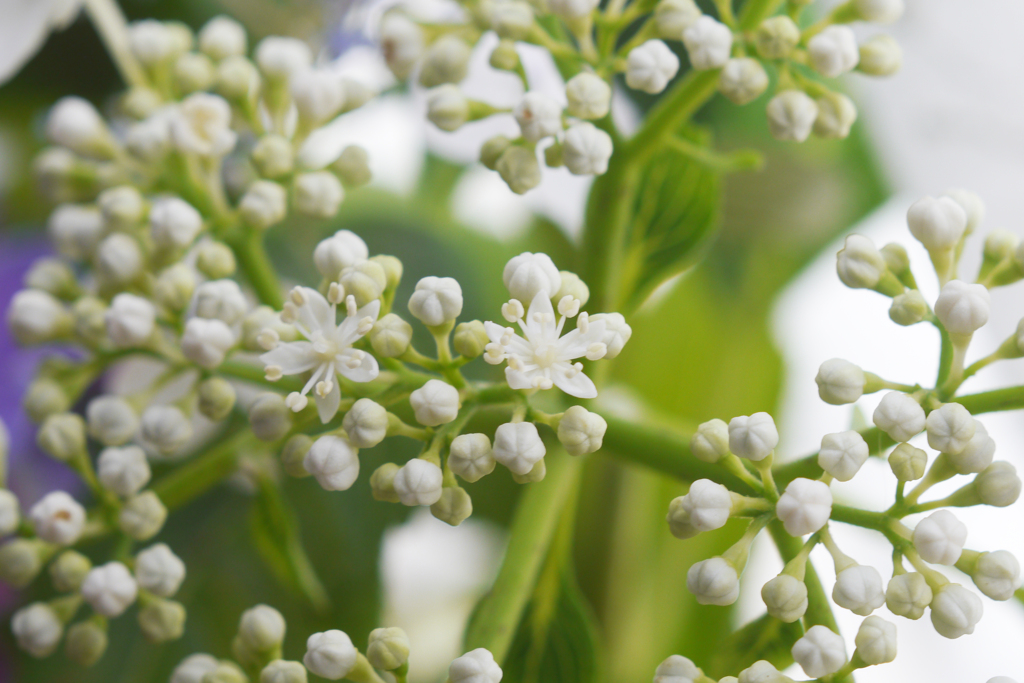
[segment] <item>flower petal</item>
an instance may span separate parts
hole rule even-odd
[[[601,342],[605,332],[605,323],[603,319],[589,324],[587,333],[581,333],[578,328],[571,331],[559,339],[558,344],[559,348],[558,361],[569,361],[584,356],[590,344]]]
[[[526,319],[526,325],[528,333],[532,342],[547,340],[553,341],[556,337],[556,323],[555,314],[547,290],[541,290],[535,295],[533,300],[530,304]],[[543,323],[537,322],[533,317],[538,314],[544,319]]]
[[[598,394],[596,387],[592,380],[580,371],[570,378],[566,372],[558,372],[562,368],[557,368],[552,374],[553,383],[564,392],[575,397],[585,399],[595,398]]]
[[[509,386],[513,389],[534,389],[532,380],[526,373],[506,367],[505,373]]]
[[[500,344],[501,337],[504,335],[506,327],[487,320],[484,325],[487,336],[492,343]]]
[[[272,350],[261,355],[260,360],[267,366],[274,365],[281,367],[283,375],[293,375],[307,371],[319,364],[319,360],[312,348],[312,343],[305,341],[297,341],[281,344]]]
[[[351,368],[347,365],[347,361],[352,357],[353,350],[347,349],[337,355],[337,361],[335,366],[340,374],[352,381],[361,383],[371,381],[379,375],[379,367],[375,358],[368,353],[362,352],[361,365],[355,368]]]
[[[306,299],[306,303],[298,309],[298,317],[301,324],[312,333],[316,330],[320,330],[326,333],[334,330],[336,325],[330,305],[319,291],[306,287],[301,287],[300,290]]]
[[[332,389],[324,399],[318,396],[314,397],[321,422],[325,424],[329,422],[336,414],[340,405],[341,395],[339,382],[335,378],[331,378],[332,382]]]

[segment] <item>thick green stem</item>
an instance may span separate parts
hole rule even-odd
[[[240,268],[245,277],[256,293],[261,302],[277,310],[281,309],[283,302],[282,290],[275,271],[264,246],[262,233],[244,227],[242,232],[228,242],[233,249]]]
[[[220,442],[200,456],[171,472],[156,482],[151,488],[169,510],[179,508],[190,502],[218,484],[236,470],[239,456],[245,451],[243,447],[254,441],[254,436],[247,430],[241,420],[230,426]]]

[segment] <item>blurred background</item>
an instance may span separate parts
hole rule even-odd
[[[842,234],[853,230],[912,246],[902,216],[916,196],[960,185],[978,191],[990,208],[982,232],[1001,226],[1024,235],[1024,127],[1021,117],[1024,6],[1012,0],[907,0],[907,14],[891,31],[905,49],[905,70],[885,82],[851,76],[847,84],[861,108],[861,120],[847,142],[774,143],[766,132],[763,100],[742,109],[716,100],[699,117],[723,149],[756,147],[768,157],[764,171],[725,178],[719,234],[700,265],[656,294],[633,320],[633,338],[615,364],[606,409],[627,413],[643,403],[685,427],[705,420],[767,410],[780,417],[784,458],[816,451],[822,434],[858,424],[875,406],[831,407],[819,402],[812,379],[821,361],[839,355],[900,383],[931,380],[939,343],[929,331],[900,328],[890,322],[881,296],[842,289],[833,271]],[[358,644],[377,625],[402,625],[412,636],[415,680],[432,681],[457,652],[464,621],[494,575],[519,487],[497,475],[472,486],[474,516],[457,529],[399,506],[374,503],[365,479],[345,494],[328,494],[304,479],[285,482],[312,560],[333,602],[319,613],[278,580],[251,535],[252,500],[242,487],[225,486],[171,517],[162,537],[185,561],[190,573],[179,598],[190,610],[184,639],[159,647],[143,641],[131,617],[111,622],[111,651],[94,669],[81,671],[59,656],[38,662],[16,653],[7,627],[0,629],[0,681],[163,681],[182,656],[202,650],[226,657],[240,611],[260,601],[280,608],[290,624],[285,656],[299,658],[306,634],[331,627],[346,630]],[[508,257],[527,249],[566,258],[580,228],[588,181],[547,169],[543,186],[524,197],[513,196],[495,175],[471,163],[480,142],[511,121],[471,125],[454,135],[428,127],[419,94],[396,91],[345,118],[345,135],[369,150],[375,179],[369,188],[350,193],[336,221],[289,223],[270,232],[277,266],[293,282],[313,282],[311,254],[316,241],[342,227],[361,234],[373,253],[394,254],[406,264],[405,289],[425,274],[456,277],[467,293],[465,319],[492,315],[504,297],[498,273]],[[697,658],[734,627],[760,614],[759,586],[782,566],[769,545],[759,548],[749,567],[763,571],[763,581],[751,575],[737,611],[698,606],[684,587],[689,564],[728,547],[741,531],[735,526],[682,543],[667,533],[664,511],[683,486],[674,480],[615,462],[598,452],[587,465],[575,543],[580,625],[595,637],[597,665],[584,680],[623,683],[649,680],[656,664],[672,652]],[[44,227],[50,209],[32,186],[30,160],[43,145],[42,124],[48,107],[63,94],[77,94],[108,107],[122,84],[85,17],[52,36],[16,77],[0,87],[0,309],[18,287],[32,259],[47,252]],[[311,39],[324,60],[340,59],[344,69],[386,89],[391,83],[360,29],[379,7],[341,0],[122,0],[128,18],[174,18],[197,28],[214,15],[227,12],[250,28],[252,44],[271,32]],[[985,600],[986,615],[974,636],[945,642],[925,624],[899,620],[901,654],[896,663],[861,673],[858,681],[984,681],[994,675],[1024,676],[1024,661],[1005,635],[1024,630],[1024,608]],[[0,332],[0,414],[12,430],[12,489],[29,505],[47,490],[75,485],[68,472],[35,451],[33,430],[20,408],[20,395],[40,354],[16,349],[4,328]],[[1014,509],[965,514],[971,547],[1024,552],[1024,511]],[[1024,300],[1013,290],[994,295],[993,318],[976,345],[984,353],[1010,333],[1024,313]],[[1018,413],[983,420],[1000,446],[999,457],[1024,467],[1024,427]],[[889,563],[880,539],[837,533],[848,553],[884,568]],[[837,495],[881,508],[887,501],[864,476],[835,490]],[[971,380],[970,391],[1024,380],[1022,369],[1010,364]],[[561,89],[557,76],[540,55],[523,61],[554,91]],[[465,88],[473,95],[494,87],[481,57]],[[364,454],[373,465],[405,456],[388,442]],[[0,614],[36,596],[0,589]],[[617,100],[618,120],[629,121],[651,103]],[[967,251],[967,273],[977,264],[981,239],[975,236]],[[827,584],[831,563],[817,558]],[[913,252],[920,278],[926,256]]]

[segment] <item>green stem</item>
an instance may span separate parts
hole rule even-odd
[[[230,240],[229,245],[233,248],[240,269],[262,303],[278,310],[282,309],[283,301],[282,290],[275,271],[264,246],[262,233],[243,227],[241,234]]]
[[[805,568],[804,582],[808,591],[808,608],[804,618],[807,625],[824,625],[839,634],[839,629],[831,609],[827,595],[812,562],[808,561]],[[788,563],[798,556],[804,548],[802,540],[788,534],[779,520],[775,520],[768,525],[769,532],[780,553],[784,563]]]
[[[126,19],[115,0],[85,0],[85,9],[121,76],[127,85],[135,87],[144,87],[148,85],[148,80],[142,68],[133,55],[129,46]]]
[[[169,473],[159,480],[151,487],[169,510],[179,508],[190,502],[218,484],[236,470],[239,457],[255,438],[245,427],[243,420],[238,420],[229,426],[220,442],[195,459]]]
[[[785,2],[785,0],[749,0],[745,4],[740,14],[739,23],[739,28],[743,31],[750,31],[755,29],[767,18],[775,14],[778,10]]]
[[[686,157],[711,169],[722,172],[730,172],[761,169],[764,164],[764,157],[760,152],[753,150],[743,150],[727,153],[723,153],[697,145],[681,137],[672,137],[669,142],[671,147]]]

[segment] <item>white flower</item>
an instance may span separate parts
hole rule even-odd
[[[935,315],[951,335],[970,335],[988,322],[990,312],[991,298],[987,288],[980,284],[970,284],[957,280],[952,280],[944,285],[935,305]]]
[[[358,653],[347,634],[339,630],[334,629],[312,634],[307,640],[307,650],[303,658],[303,662],[308,670],[315,675],[331,680],[339,680],[345,678],[356,665]]]
[[[178,47],[173,32],[162,21],[150,19],[133,22],[128,27],[128,42],[133,55],[145,66],[154,66],[166,61],[176,53]]]
[[[734,679],[735,683],[792,683],[793,680],[782,674],[769,662],[764,660],[760,660],[741,672],[738,678]],[[728,679],[723,679],[722,683]]]
[[[976,422],[967,409],[957,403],[947,403],[929,413],[926,424],[928,443],[931,448],[943,452],[955,455],[961,453],[967,446],[974,435],[976,428]]]
[[[570,127],[565,134],[563,146],[563,161],[567,169],[574,175],[601,175],[607,171],[608,163],[613,151],[612,139],[606,132],[587,122],[581,122]]]
[[[155,324],[156,312],[153,304],[139,296],[127,293],[122,293],[115,296],[104,316],[107,333],[112,343],[119,348],[128,348],[143,344],[152,334]]]
[[[164,197],[154,201],[149,216],[151,231],[154,241],[157,245],[166,248],[183,248],[190,245],[203,227],[203,219],[199,212],[188,203],[177,197]]]
[[[260,604],[245,611],[241,616],[238,629],[239,640],[252,651],[259,653],[267,653],[281,646],[285,636],[286,628],[286,622],[278,610],[264,604]]]
[[[679,70],[679,59],[663,41],[656,39],[652,39],[632,49],[628,54],[626,68],[626,83],[631,88],[651,94],[656,94],[662,92]]]
[[[9,535],[16,531],[21,519],[19,502],[16,496],[8,490],[4,489],[0,489],[0,537]]]
[[[606,116],[610,109],[612,93],[611,88],[603,79],[594,74],[587,72],[582,72],[570,79],[566,84],[566,93],[568,104],[568,111],[571,116],[583,119],[600,119]]]
[[[82,533],[86,517],[84,508],[65,491],[53,491],[42,498],[30,509],[29,516],[37,536],[46,542],[63,546],[72,545],[77,542]]]
[[[1020,565],[1014,555],[1004,550],[981,553],[974,570],[971,574],[976,586],[989,598],[1002,601],[1009,600],[1021,584]]]
[[[761,595],[769,614],[787,623],[792,623],[803,617],[808,607],[808,591],[805,583],[794,577],[787,574],[780,574],[762,586]]]
[[[683,32],[682,37],[693,68],[697,70],[706,70],[724,67],[730,58],[733,39],[732,32],[728,27],[707,15],[703,15],[692,24]]]
[[[135,577],[142,588],[158,596],[166,598],[172,597],[178,590],[186,575],[186,568],[184,562],[165,544],[161,543],[151,546],[137,554],[135,561]]]
[[[445,382],[432,378],[421,387],[411,393],[409,400],[418,422],[426,426],[434,427],[451,422],[458,416],[460,401],[458,390]]]
[[[779,441],[778,431],[773,419],[768,413],[762,412],[747,416],[739,416],[732,419],[729,424],[729,444],[731,452],[742,458],[757,462],[762,460],[772,453]]]
[[[856,402],[863,394],[866,381],[864,372],[857,366],[843,359],[836,358],[825,361],[820,367],[815,380],[818,387],[820,399],[832,405],[841,405]]]
[[[839,481],[844,482],[851,480],[867,460],[870,454],[868,445],[858,432],[850,430],[845,432],[827,435],[822,439],[821,448],[818,455],[818,463],[823,470]]]
[[[582,363],[570,362],[584,356],[597,360],[607,354],[607,347],[602,340],[606,330],[604,321],[590,322],[585,314],[580,314],[575,329],[562,336],[562,330],[569,313],[574,312],[559,305],[561,315],[556,319],[547,289],[536,292],[525,318],[519,317],[515,320],[525,336],[518,336],[513,328],[501,326],[489,321],[484,324],[491,343],[487,345],[486,361],[496,365],[507,359],[506,378],[512,389],[549,389],[554,385],[569,395],[581,398],[593,398],[597,396],[596,386],[583,371]]]
[[[873,567],[861,565],[853,565],[839,572],[832,593],[833,600],[836,604],[861,616],[867,616],[886,602],[886,597],[880,574]]]
[[[185,357],[205,369],[212,370],[219,366],[224,360],[228,351],[236,344],[235,335],[224,321],[215,318],[211,319],[195,317],[188,320],[181,341],[181,349]]]
[[[308,70],[312,64],[313,56],[309,46],[303,41],[295,38],[279,36],[269,36],[261,41],[256,47],[254,57],[257,64],[266,77],[272,80],[286,80],[301,72]]]
[[[980,473],[992,463],[996,447],[995,441],[991,438],[983,425],[979,421],[974,420],[975,428],[974,434],[960,453],[956,454],[947,454],[949,462],[959,474]]]
[[[756,99],[765,92],[769,84],[769,77],[759,61],[752,58],[734,58],[728,60],[723,69],[719,81],[719,90],[732,102],[739,105],[744,105]]]
[[[789,141],[802,142],[809,137],[818,114],[818,107],[814,100],[801,91],[795,90],[784,90],[770,100],[766,109],[770,133],[777,139]]]
[[[60,301],[47,292],[35,289],[19,290],[11,300],[7,313],[7,324],[16,340],[22,344],[35,344],[50,341],[70,330],[72,319]]]
[[[848,26],[833,25],[826,28],[808,41],[808,51],[812,67],[821,74],[830,78],[834,78],[852,70],[856,67],[859,61],[859,51],[854,33]]]
[[[345,91],[340,77],[330,70],[313,68],[300,71],[291,76],[290,87],[293,100],[300,117],[311,127],[317,126],[331,118],[340,111],[345,102]]]
[[[525,94],[520,102],[513,110],[513,114],[520,127],[523,137],[529,142],[535,143],[547,137],[553,136],[562,131],[562,107],[558,102],[543,93],[535,91],[530,91]]]
[[[51,141],[84,156],[105,158],[109,156],[113,146],[111,134],[101,116],[92,104],[80,97],[66,96],[58,101],[50,111],[46,124],[46,134]]]
[[[551,296],[562,287],[562,278],[560,273],[550,257],[542,253],[536,253],[524,252],[508,261],[503,270],[503,281],[512,298],[521,302],[532,301],[537,294],[542,291]]]
[[[500,683],[503,675],[502,669],[495,661],[493,655],[486,648],[478,648],[454,660],[449,667],[449,678],[452,683]]]
[[[55,611],[47,603],[35,602],[17,611],[14,615],[11,622],[11,629],[19,647],[34,657],[40,658],[47,657],[55,651],[63,633],[63,624]]]
[[[954,639],[973,633],[975,625],[980,621],[983,611],[983,606],[979,597],[959,584],[947,584],[936,591],[930,606],[932,623],[936,631],[941,635],[947,638]]]
[[[494,459],[505,466],[515,474],[524,475],[530,472],[533,468],[546,454],[546,449],[534,424],[529,422],[501,424],[497,429],[494,437],[493,454]]]
[[[699,532],[715,530],[725,525],[731,515],[732,501],[731,494],[727,488],[708,479],[694,481],[687,494],[683,497],[682,508],[686,511],[690,524]]]
[[[924,411],[920,404],[909,395],[898,392],[888,392],[882,399],[872,416],[873,423],[880,429],[898,442],[906,442],[925,428],[926,420]]]
[[[231,108],[227,101],[216,95],[205,93],[196,93],[187,97],[177,109],[177,113],[171,121],[171,135],[175,146],[183,153],[209,157],[221,157],[233,149],[237,140],[237,135],[231,128]]]
[[[239,213],[247,223],[259,229],[264,230],[282,221],[287,216],[287,192],[284,187],[277,183],[267,180],[257,180],[251,184],[239,202]]]
[[[716,418],[701,424],[691,439],[690,444],[691,453],[700,460],[710,463],[715,463],[729,453],[729,436],[728,425],[722,420]]]
[[[409,310],[412,315],[428,326],[435,327],[455,320],[461,313],[463,306],[463,296],[461,286],[454,278],[428,276],[419,280],[411,297],[408,304]]]
[[[326,491],[340,491],[349,489],[358,477],[360,466],[357,452],[345,438],[328,435],[316,439],[304,457],[303,466]]]
[[[819,678],[838,672],[847,661],[845,644],[842,638],[824,625],[815,625],[808,629],[806,633],[794,644],[791,651],[794,659],[810,678]]]
[[[358,448],[371,448],[382,442],[387,435],[388,425],[388,413],[384,407],[368,398],[363,398],[356,401],[344,417],[343,427],[351,444]]]
[[[915,620],[923,616],[925,608],[931,603],[933,596],[932,591],[923,575],[919,573],[914,572],[894,576],[890,581],[886,590],[885,601],[887,607],[893,614]]]
[[[58,252],[65,257],[76,260],[84,260],[91,256],[103,234],[104,228],[102,216],[96,207],[73,204],[62,204],[55,209],[48,220],[48,234]]]
[[[194,297],[194,312],[197,317],[209,319],[219,319],[229,326],[233,327],[241,322],[248,311],[248,305],[244,295],[236,282],[228,279],[222,279],[205,282],[197,288]]]
[[[886,24],[895,22],[902,16],[904,9],[904,4],[903,0],[854,0],[854,6],[861,18],[866,21]]]
[[[217,16],[205,24],[198,34],[198,43],[199,49],[213,60],[218,61],[234,56],[243,56],[247,50],[247,36],[243,26],[227,16]]]
[[[1022,483],[1013,465],[1003,461],[996,461],[978,474],[974,481],[975,487],[982,504],[999,507],[1005,507],[1015,502],[1021,493]]]
[[[396,12],[389,12],[382,19],[380,29],[380,39],[383,55],[388,66],[397,78],[402,79],[407,77],[423,52],[424,42],[423,33],[419,26],[403,14]]]
[[[886,262],[870,238],[854,234],[848,236],[845,241],[844,248],[837,253],[837,271],[840,279],[847,287],[873,289],[888,270]]]
[[[493,472],[496,463],[490,440],[485,434],[474,433],[459,435],[452,441],[447,462],[448,467],[457,475],[466,481],[472,483]]]
[[[157,163],[165,158],[170,149],[171,141],[170,121],[173,115],[165,110],[159,110],[155,114],[144,120],[131,125],[126,133],[125,144],[129,152],[134,156],[147,163]]]
[[[672,655],[659,664],[655,671],[653,683],[697,683],[703,676],[702,671],[688,658],[678,655]]]
[[[135,579],[125,565],[119,562],[111,562],[89,570],[81,586],[81,595],[97,613],[109,618],[120,616],[136,599],[138,592],[138,585]]]
[[[913,533],[913,544],[923,560],[934,564],[954,565],[960,557],[967,535],[967,527],[961,522],[948,510],[940,510],[919,521]]]
[[[557,437],[570,455],[576,456],[595,452],[601,448],[604,436],[607,429],[607,422],[599,414],[591,412],[580,406],[573,406],[565,411],[557,429]]]
[[[877,665],[891,662],[896,658],[897,642],[897,630],[895,625],[877,616],[869,616],[862,622],[855,639],[856,650],[854,654],[868,665]]]
[[[143,256],[137,241],[133,238],[123,233],[115,233],[103,239],[98,245],[94,259],[96,269],[101,278],[109,282],[120,285],[129,283],[139,275],[143,266]]]
[[[183,447],[193,435],[193,431],[191,423],[181,410],[175,406],[161,405],[153,405],[146,409],[142,416],[140,432],[142,440],[162,454],[167,455],[171,454]]]
[[[301,214],[316,218],[330,218],[336,215],[344,197],[344,189],[339,179],[334,174],[327,171],[317,171],[297,175],[293,181],[294,199],[294,208]]]
[[[369,254],[367,246],[359,236],[347,230],[340,230],[330,237],[320,242],[314,250],[313,259],[318,271],[323,277],[333,281],[337,279],[343,269],[351,267],[368,258]]]
[[[908,210],[907,220],[910,231],[929,251],[942,251],[951,249],[959,242],[967,227],[967,216],[964,210],[954,199],[945,196],[937,198],[926,196],[913,204]]]
[[[409,506],[431,506],[441,498],[442,490],[443,474],[440,468],[433,463],[416,458],[411,460],[401,467],[396,474],[393,482],[394,488],[402,504]]]
[[[469,120],[470,112],[470,103],[458,85],[447,83],[429,90],[427,104],[427,119],[442,130],[449,132],[457,130]]]
[[[824,482],[802,478],[798,478],[790,482],[776,504],[776,512],[788,533],[794,536],[803,536],[819,530],[829,521],[833,500],[830,488]]]
[[[101,451],[97,464],[98,477],[103,487],[119,496],[127,498],[136,494],[150,481],[151,471],[144,452],[139,446],[127,446],[122,448],[109,447]]]
[[[714,557],[691,566],[687,573],[687,588],[695,597],[699,604],[725,606],[735,603],[739,595],[739,580],[736,568],[722,557]]]

